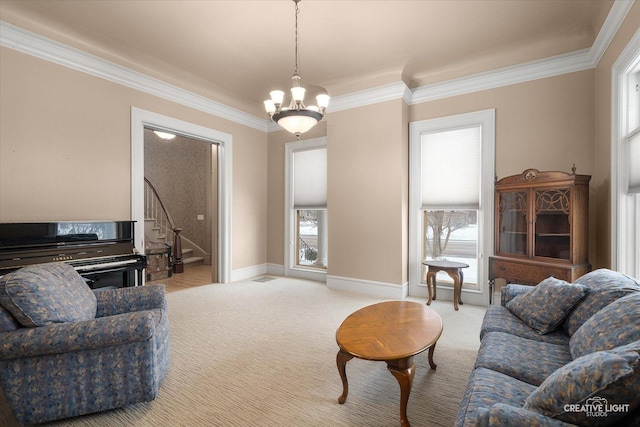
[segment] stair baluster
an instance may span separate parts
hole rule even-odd
[[[173,253],[173,273],[184,273],[184,266],[182,258],[182,242],[180,233],[182,229],[176,226],[154,187],[145,176],[145,217],[154,219],[156,227],[164,231],[171,230],[174,236]]]

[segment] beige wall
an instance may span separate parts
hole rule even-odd
[[[579,174],[594,175],[594,127],[593,70],[589,70],[449,98],[411,106],[411,121],[416,121],[494,108],[496,112],[496,174],[499,178],[520,173],[529,168],[570,172],[574,162]],[[590,263],[595,261],[595,191],[590,187],[591,202],[590,209]]]
[[[327,125],[328,169],[329,275],[334,276],[402,285],[407,278],[406,237],[407,222],[408,142],[406,138],[408,124],[403,100],[394,100],[363,107],[331,113]]]
[[[0,222],[25,221],[123,219],[131,219],[130,193],[131,187],[131,106],[136,107],[227,133],[233,135],[233,199],[232,270],[264,264],[266,259],[267,153],[267,137],[265,133],[122,86],[2,47],[0,51],[0,210]]]
[[[268,168],[268,200],[267,217],[268,223],[267,262],[277,266],[284,266],[285,237],[284,228],[285,208],[284,204],[285,178],[285,144],[296,141],[295,136],[283,130],[268,133],[268,156],[267,160]],[[327,120],[323,120],[316,126],[301,136],[300,140],[312,139],[326,136]]]
[[[308,139],[326,136],[328,149],[328,266],[327,273],[331,276],[374,281],[400,285],[407,282],[408,242],[408,107],[401,99],[328,114],[327,118],[301,139]],[[269,223],[268,262],[277,265],[284,264],[284,197],[285,143],[294,141],[293,136],[283,132],[274,132],[269,135]]]
[[[636,3],[596,69],[408,106],[401,99],[333,113],[302,139],[327,135],[329,162],[329,275],[395,284],[407,282],[408,122],[496,108],[496,172],[499,177],[520,173],[527,168],[569,171],[574,162],[580,174],[592,175],[590,219],[590,261],[595,267],[610,266],[610,68],[640,25],[640,2]],[[225,132],[233,135],[233,269],[284,263],[284,144],[294,139],[283,131],[268,134],[79,72],[5,48],[0,50],[0,221],[130,219],[130,110],[132,106]]]
[[[519,173],[528,168],[569,171],[575,162],[578,174],[591,175],[590,198],[589,260],[594,268],[610,267],[610,155],[611,91],[610,68],[640,25],[640,3],[636,2],[597,68],[410,106],[398,101],[328,114],[326,120],[329,164],[329,275],[392,283],[406,282],[408,237],[407,220],[408,183],[401,176],[407,177],[408,122],[447,116],[492,108],[496,108],[496,174],[499,178]],[[284,192],[284,131],[269,135],[269,226],[268,259],[272,264],[283,265]],[[370,217],[362,221],[353,212],[358,209],[374,212]],[[398,210],[377,208],[384,204],[394,204]],[[318,135],[326,135],[322,127]]]

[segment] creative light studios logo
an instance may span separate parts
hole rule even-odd
[[[606,398],[598,397],[587,398],[584,404],[568,404],[564,406],[565,412],[580,412],[585,413],[587,417],[606,417],[611,413],[628,413],[630,408],[630,404],[609,404]]]

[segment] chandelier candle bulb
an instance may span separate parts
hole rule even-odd
[[[276,109],[274,102],[271,100],[265,100],[264,103],[265,109],[267,113],[271,115],[274,113],[275,113]]]
[[[326,109],[328,106],[330,98],[329,95],[325,94],[320,94],[316,96],[316,99],[318,106],[322,111]]]
[[[292,87],[291,90],[293,100],[297,103],[302,103],[304,98],[305,90],[305,88],[301,87]]]
[[[284,98],[284,92],[280,90],[274,90],[270,92],[270,94],[272,101],[275,106],[279,106],[282,105]]]

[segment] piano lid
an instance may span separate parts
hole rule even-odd
[[[132,242],[134,233],[134,221],[64,221],[60,222],[0,223],[0,252],[29,248],[67,246],[97,243],[125,242]]]

